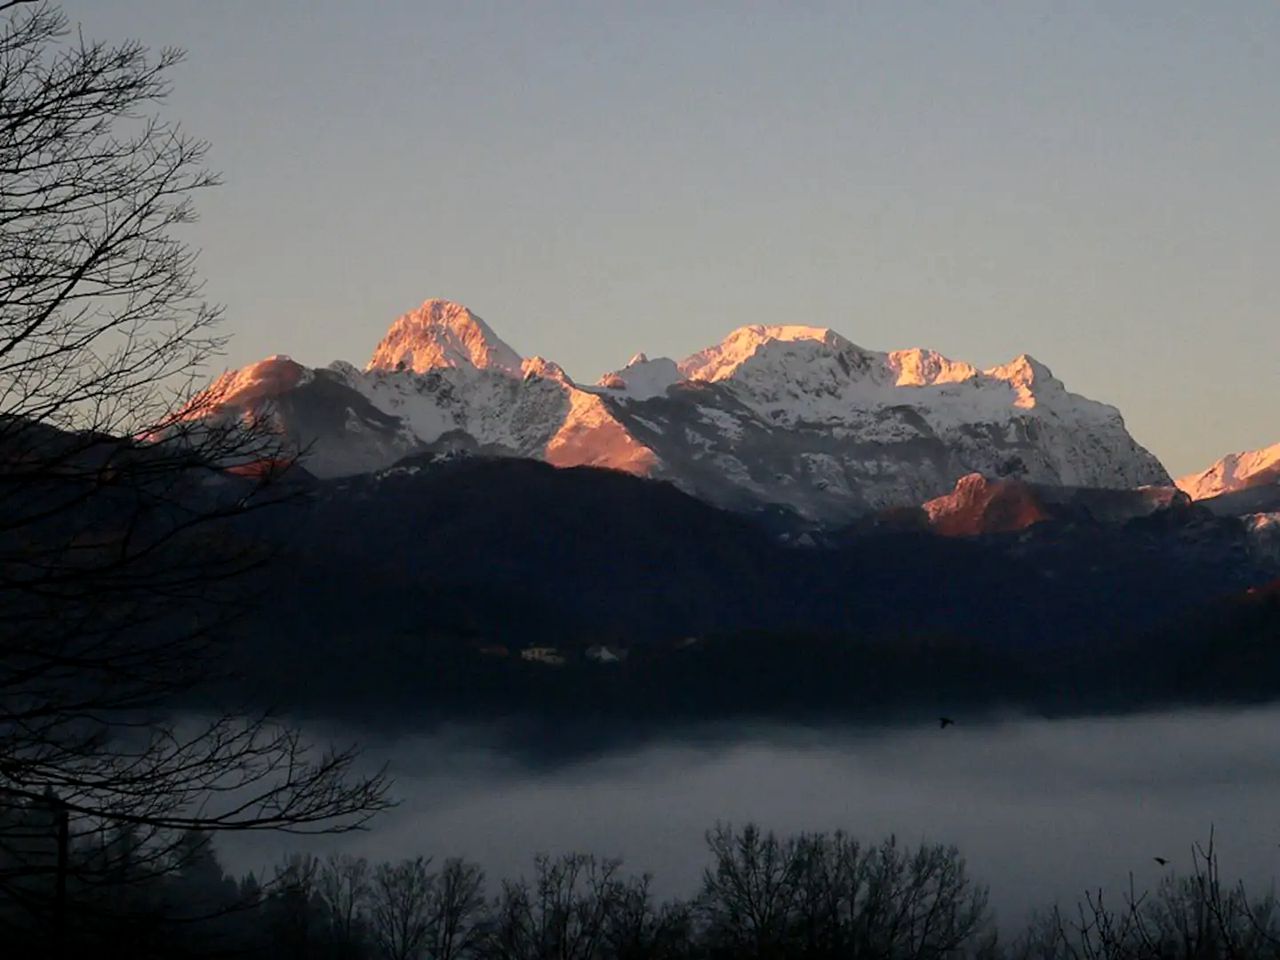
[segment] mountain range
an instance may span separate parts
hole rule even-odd
[[[300,454],[304,469],[287,475],[306,494],[251,519],[252,532],[289,558],[272,571],[268,607],[245,625],[243,674],[267,685],[263,699],[401,713],[632,711],[639,715],[786,705],[838,710],[901,695],[901,677],[930,671],[947,697],[1073,709],[1198,698],[1203,677],[1223,677],[1212,697],[1267,695],[1280,687],[1280,660],[1270,657],[1280,620],[1274,604],[1222,604],[1280,576],[1280,448],[1235,455],[1178,482],[1131,436],[1116,408],[1075,394],[1029,355],[984,371],[925,349],[873,352],[822,326],[752,324],[681,360],[641,355],[590,383],[580,383],[553,361],[520,355],[465,306],[431,299],[394,321],[362,369],[344,361],[313,369],[279,355],[219,377],[192,405],[188,417],[268,419]],[[631,666],[606,681],[586,667],[549,672],[526,664],[513,652],[527,644],[555,646],[574,658],[597,643],[636,647]],[[702,659],[683,656],[691,637]]]
[[[1027,355],[985,371],[924,348],[882,352],[866,349],[828,328],[803,325],[751,325],[736,329],[719,343],[681,360],[637,354],[627,365],[588,384],[577,382],[552,360],[518,355],[486,322],[460,304],[435,298],[395,320],[362,369],[341,361],[313,370],[279,354],[218,378],[192,408],[193,416],[270,417],[300,452],[306,469],[319,478],[340,478],[386,470],[411,454],[482,455],[538,459],[559,467],[598,466],[665,481],[711,504],[741,511],[778,505],[807,520],[830,524],[925,502],[952,493],[958,480],[969,475],[1068,489],[1173,488],[1172,480],[1156,458],[1131,437],[1117,408],[1071,393],[1044,364]]]

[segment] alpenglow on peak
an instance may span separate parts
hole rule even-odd
[[[843,337],[828,328],[803,325],[770,325],[754,324],[740,327],[732,331],[719,343],[693,354],[679,363],[679,370],[684,377],[697,380],[716,381],[727,378],[763,348],[772,344],[802,341],[812,341],[837,349],[853,345]]]
[[[421,374],[434,369],[469,366],[481,369],[494,369],[520,376],[523,358],[493,332],[487,323],[461,304],[443,299],[429,299],[419,307],[404,314],[395,321],[376,348],[365,371],[387,371],[406,370]]]

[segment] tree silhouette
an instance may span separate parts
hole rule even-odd
[[[193,389],[222,345],[219,310],[203,301],[193,252],[178,234],[194,217],[192,197],[217,181],[203,166],[206,145],[159,115],[180,51],[153,54],[139,43],[99,44],[72,33],[62,12],[45,3],[9,0],[0,29],[0,899],[24,906],[35,920],[65,928],[68,891],[106,882],[123,865],[168,871],[190,831],[353,829],[386,804],[383,777],[352,775],[356,754],[348,748],[316,752],[288,725],[231,707],[177,720],[174,709],[220,668],[230,625],[244,607],[246,577],[271,559],[245,530],[245,515],[287,499],[290,459],[267,422],[213,422],[199,415],[211,399]],[[103,831],[128,831],[129,843],[99,845],[91,857],[77,853]]]
[[[709,947],[716,956],[829,958],[854,956],[920,959],[976,955],[992,943],[985,891],[973,885],[955,848],[923,844],[913,852],[900,848],[893,837],[868,850],[846,834],[804,834],[783,840],[750,824],[740,830],[721,825],[707,835],[713,861],[706,871],[698,905]]]

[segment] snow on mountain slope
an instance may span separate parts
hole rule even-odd
[[[651,361],[644,353],[637,353],[624,369],[601,376],[596,385],[631,400],[643,400],[663,395],[669,387],[681,380],[681,374],[675,362],[669,358],[663,357]]]
[[[440,368],[470,367],[519,374],[523,359],[495,334],[487,324],[462,305],[442,299],[430,299],[414,310],[407,312],[394,322],[378,346],[366,367],[366,371],[385,371],[406,370],[421,373]]]
[[[311,372],[278,357],[221,378],[216,406],[223,416],[249,409],[272,414],[284,432],[309,449],[308,467],[321,476],[368,472],[447,437],[464,435],[486,450],[542,459],[559,466],[594,465],[666,479],[714,503],[732,507],[783,503],[816,520],[835,520],[886,507],[919,504],[949,492],[960,477],[973,473],[1051,485],[1125,488],[1170,482],[1157,461],[1130,437],[1116,408],[1069,393],[1045,366],[1026,356],[986,372],[923,349],[883,353],[864,349],[829,329],[807,325],[747,326],[682,361],[639,355],[592,386],[578,385],[554,362],[519,356],[481,319],[459,304],[433,299],[395,321],[363,372],[344,362]]]
[[[969,380],[977,376],[977,369],[967,363],[953,361],[933,351],[919,348],[895,351],[888,354],[889,365],[897,374],[896,385],[901,386],[921,386]]]
[[[285,355],[274,355],[235,371],[227,371],[214,380],[209,387],[200,393],[180,416],[184,418],[199,416],[205,407],[247,406],[295,388],[311,379],[311,372]]]
[[[600,466],[645,475],[652,474],[659,464],[652,450],[636,440],[619,419],[614,416],[606,401],[596,394],[574,389],[569,392],[570,406],[561,426],[545,447],[545,460],[556,466]]]
[[[731,376],[744,364],[762,350],[776,343],[816,341],[834,349],[853,347],[851,343],[828,329],[802,325],[777,325],[769,326],[757,324],[739,327],[718,344],[695,353],[677,365],[684,378],[714,382]]]
[[[670,476],[709,499],[728,504],[762,500],[789,504],[808,516],[821,519],[925,501],[949,491],[957,479],[969,473],[1075,487],[1124,488],[1171,482],[1158,461],[1131,439],[1116,408],[1069,393],[1045,366],[1027,355],[985,372],[922,349],[888,354],[866,350],[831,330],[809,326],[748,326],[732,332],[720,345],[699,352],[676,365],[689,378],[642,402],[618,396],[623,419],[654,451]]]
[[[283,357],[272,358],[220,377],[207,392],[206,414],[236,415],[248,408],[272,418],[306,455],[308,469],[322,477],[377,471],[444,438],[465,435],[487,451],[541,459],[560,465],[588,464],[640,473],[652,472],[657,458],[622,427],[597,395],[580,389],[557,364],[539,357],[523,358],[499,338],[485,322],[463,306],[443,300],[432,300],[396,319],[363,371],[342,360],[312,372]]]
[[[1251,550],[1255,556],[1267,562],[1280,563],[1280,513],[1261,513],[1243,517]]]
[[[1280,483],[1280,443],[1255,451],[1229,454],[1201,472],[1180,477],[1176,482],[1177,486],[1197,501],[1269,483]]]

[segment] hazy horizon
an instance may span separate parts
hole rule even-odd
[[[620,366],[636,351],[682,357],[746,323],[803,323],[831,327],[869,349],[928,347],[984,368],[1030,352],[1076,392],[1119,406],[1133,434],[1176,475],[1204,467],[1227,452],[1275,444],[1280,285],[1280,134],[1269,122],[1280,73],[1280,7],[1265,3],[1024,4],[706,5],[381,3],[375,9],[330,0],[200,3],[195,0],[69,0],[65,9],[88,37],[182,46],[189,52],[167,113],[213,144],[210,161],[226,185],[197,199],[203,220],[191,230],[210,298],[228,306],[229,367],[284,352],[308,364],[365,360],[393,318],[433,295],[464,302],[521,353],[546,355],[583,381]]]

